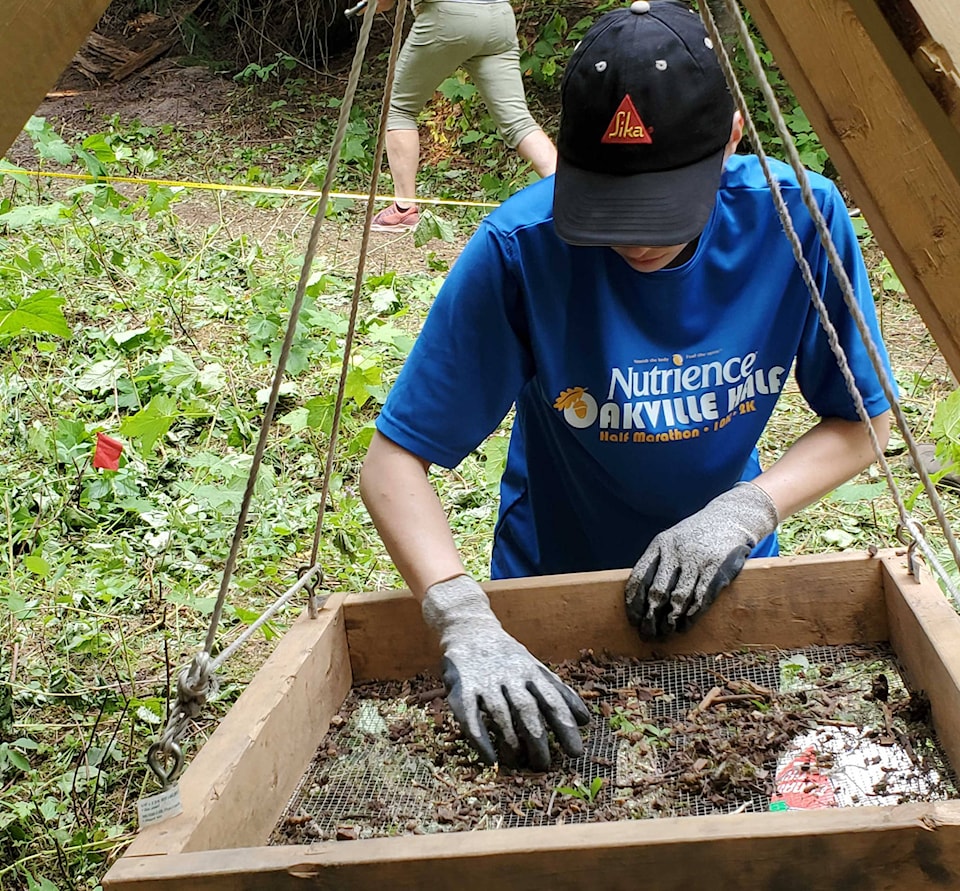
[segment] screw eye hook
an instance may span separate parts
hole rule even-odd
[[[311,619],[316,619],[318,614],[317,588],[323,585],[324,579],[323,570],[317,569],[316,573],[303,585],[308,595],[308,611]],[[298,568],[297,573],[298,579],[302,578],[314,570],[314,566],[303,565]]]
[[[158,741],[151,745],[147,754],[147,764],[160,782],[165,791],[179,774],[184,762],[182,750],[177,743],[165,743]],[[167,767],[171,761],[171,767]]]
[[[911,521],[909,528],[903,524],[899,524],[896,530],[895,537],[902,544],[907,545],[907,561],[909,573],[919,582],[920,578],[920,562],[917,555],[918,537],[925,534],[924,528],[919,522]]]

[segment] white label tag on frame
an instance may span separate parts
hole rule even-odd
[[[173,786],[154,795],[139,799],[137,803],[139,828],[142,828],[159,822],[182,813],[182,805],[178,785],[174,784]]]

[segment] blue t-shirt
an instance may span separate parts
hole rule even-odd
[[[638,273],[610,248],[570,246],[556,236],[552,220],[553,179],[541,181],[512,197],[483,222],[453,266],[376,424],[382,435],[429,462],[452,468],[495,430],[512,406],[516,406],[492,556],[492,578],[631,567],[656,534],[695,512],[718,494],[761,473],[755,447],[793,365],[801,392],[816,415],[854,420],[858,417],[782,228],[757,158],[734,156],[728,161],[713,213],[690,260],[680,266],[651,273]],[[871,417],[889,408],[789,167],[771,161],[812,270]],[[885,362],[866,270],[842,197],[828,179],[812,174],[810,183]],[[775,535],[755,548],[753,556],[776,554]]]

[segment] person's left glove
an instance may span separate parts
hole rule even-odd
[[[656,536],[633,569],[624,590],[628,617],[643,637],[654,638],[688,627],[694,617],[711,605],[719,592],[739,574],[747,557],[760,540],[775,530],[779,521],[776,507],[765,490],[749,482],[741,482],[712,500],[703,509]]]
[[[427,624],[440,634],[443,653],[442,673],[449,704],[464,733],[488,764],[496,763],[496,754],[481,712],[486,712],[514,761],[519,761],[522,747],[532,768],[546,771],[550,763],[547,728],[552,729],[560,746],[568,756],[579,757],[584,751],[578,726],[588,724],[591,715],[579,696],[505,631],[491,609],[485,592],[473,578],[462,575],[428,587],[422,605],[422,613]]]

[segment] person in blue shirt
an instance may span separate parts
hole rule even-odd
[[[777,554],[775,530],[779,522],[868,467],[874,453],[786,238],[757,157],[735,154],[743,126],[699,17],[679,0],[640,1],[600,17],[574,52],[564,76],[556,174],[519,192],[484,221],[457,260],[383,409],[360,477],[363,499],[399,571],[421,603],[425,621],[440,634],[447,699],[465,734],[489,763],[497,757],[488,727],[513,758],[523,753],[535,768],[549,765],[548,729],[568,755],[583,751],[579,727],[590,718],[580,698],[500,627],[478,582],[467,575],[428,473],[431,464],[454,468],[516,407],[491,560],[494,579],[633,566],[625,591],[626,615],[649,639],[682,630],[708,607],[750,556]],[[889,436],[889,407],[789,166],[770,162],[880,444]],[[810,174],[811,186],[891,378],[862,256],[842,198],[828,178]],[[791,371],[818,421],[765,470],[758,464],[757,443]]]

